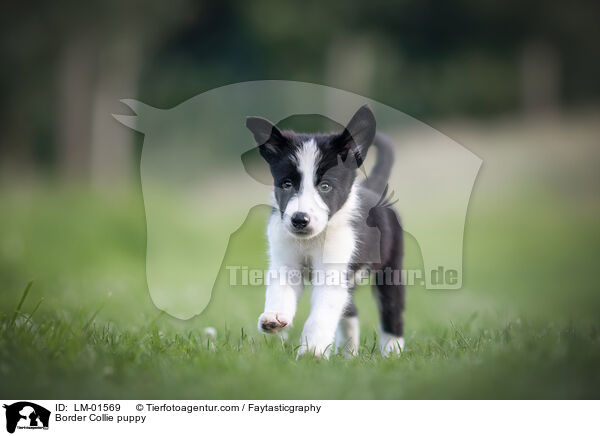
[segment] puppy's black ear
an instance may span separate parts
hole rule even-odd
[[[246,120],[246,126],[253,134],[261,155],[267,162],[272,163],[278,159],[288,142],[277,126],[265,118],[259,117],[248,117]]]
[[[345,162],[349,152],[354,157],[357,167],[360,167],[365,160],[367,152],[373,141],[376,131],[376,121],[373,113],[367,105],[362,105],[351,119],[344,130],[333,142],[334,146]]]

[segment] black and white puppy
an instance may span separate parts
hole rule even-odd
[[[375,116],[366,104],[356,112],[343,131],[325,134],[306,134],[281,130],[267,119],[249,116],[246,124],[258,144],[260,153],[269,165],[274,182],[273,209],[267,228],[270,262],[270,277],[278,277],[267,284],[265,308],[258,321],[258,329],[265,333],[276,333],[291,325],[297,308],[297,302],[304,288],[302,281],[285,280],[286,274],[310,269],[313,288],[310,315],[304,326],[298,356],[308,352],[327,357],[332,345],[354,356],[359,350],[359,329],[352,285],[347,280],[335,280],[360,271],[400,271],[402,259],[402,230],[398,217],[385,200],[387,184],[393,160],[393,148],[388,139],[376,131]],[[380,349],[385,356],[403,351],[403,329],[404,289],[401,283],[379,275],[373,287],[380,311]],[[357,181],[357,172],[373,142],[378,151],[376,164],[368,178],[362,182]],[[317,276],[330,278],[317,282],[313,278]]]

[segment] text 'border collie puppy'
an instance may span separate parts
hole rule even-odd
[[[304,287],[302,280],[289,280],[293,273],[309,270],[313,287],[310,314],[303,328],[298,356],[308,353],[327,358],[333,346],[347,354],[356,355],[359,347],[359,327],[356,308],[353,301],[353,286],[348,280],[336,280],[336,277],[350,277],[363,271],[402,271],[402,230],[398,217],[385,199],[393,158],[393,147],[386,137],[376,132],[376,120],[370,108],[366,105],[359,108],[342,132],[323,134],[306,134],[281,130],[267,119],[249,116],[246,124],[258,144],[260,153],[269,165],[274,180],[273,207],[267,230],[270,256],[269,277],[273,278],[267,284],[265,308],[258,321],[258,329],[265,333],[277,333],[290,326],[296,313],[297,303]],[[403,333],[404,287],[401,282],[386,280],[378,276],[373,287],[380,313],[380,347],[383,355],[399,354],[404,347]],[[372,143],[376,146],[378,154],[372,173],[362,184],[357,181],[357,169],[361,166]],[[317,282],[316,276],[327,278]]]

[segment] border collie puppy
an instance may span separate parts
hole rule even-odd
[[[270,261],[269,280],[267,284],[265,309],[258,319],[258,329],[265,333],[278,333],[292,324],[299,298],[304,288],[302,280],[288,280],[302,271],[309,270],[313,289],[310,314],[303,328],[298,356],[308,353],[327,357],[333,345],[346,354],[356,355],[359,347],[359,327],[356,308],[353,301],[353,285],[342,279],[363,271],[392,271],[399,275],[402,259],[402,229],[397,216],[385,199],[393,158],[393,148],[388,139],[376,131],[376,121],[370,108],[365,105],[358,109],[343,131],[325,134],[306,134],[281,130],[267,119],[249,116],[246,124],[256,140],[261,155],[269,164],[274,183],[272,199],[273,210],[267,228]],[[380,311],[380,348],[383,355],[399,354],[404,347],[403,332],[404,287],[399,280],[386,280],[379,274],[373,288]],[[377,160],[372,172],[364,182],[358,182],[356,175],[372,143],[377,149]]]

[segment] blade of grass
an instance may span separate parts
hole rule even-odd
[[[466,348],[471,348],[471,346],[470,341],[468,341],[461,331],[457,328],[452,320],[450,321],[451,325],[455,331],[462,340],[465,345]]]
[[[84,325],[82,329],[82,330],[86,330],[91,324],[95,319],[99,312],[100,312],[104,305],[101,305],[93,314],[90,318]]]
[[[32,280],[28,282],[28,283],[19,302],[15,311],[13,315],[13,317],[9,325],[12,326],[15,324],[16,320],[17,317],[20,312],[22,306],[33,284],[33,280]]]
[[[26,323],[27,323],[31,320],[33,316],[39,308],[41,304],[44,300],[44,298],[41,298],[40,300],[34,308],[31,313],[27,318],[25,322]]]

